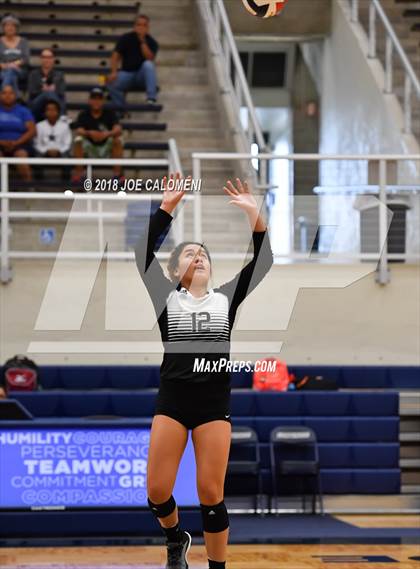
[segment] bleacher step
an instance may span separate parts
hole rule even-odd
[[[72,53],[71,50],[56,50],[54,46],[55,42],[52,41],[50,45],[45,47],[51,47],[54,51],[56,55],[56,64],[60,67],[71,67],[76,68],[91,67],[90,73],[96,73],[99,75],[105,73],[109,73],[110,50],[91,50],[87,53],[78,51]],[[158,61],[159,67],[171,66],[185,66],[189,65],[194,66],[203,65],[202,56],[193,50],[187,50],[176,47],[172,49],[168,48],[160,52]],[[32,53],[31,62],[32,65],[38,65],[39,61],[40,47]]]
[[[36,13],[33,18],[25,17],[26,12],[23,13],[21,19],[22,25],[28,26],[28,31],[26,35],[30,40],[51,40],[46,34],[51,33],[56,34],[63,42],[77,40],[81,37],[81,41],[93,42],[97,36],[104,35],[112,36],[105,41],[114,42],[120,34],[130,31],[133,25],[133,18],[128,16],[124,18],[117,16],[112,18],[106,13],[92,16],[76,17],[72,14],[62,13],[57,14],[52,11],[48,15],[44,12]],[[154,36],[159,37],[164,41],[175,33],[179,38],[183,35],[192,39],[194,32],[193,20],[184,15],[179,15],[178,21],[173,18],[168,19],[161,16],[151,23],[151,31]],[[69,33],[74,27],[74,35]]]
[[[49,33],[48,37],[30,40],[33,48],[32,53],[36,56],[40,55],[40,51],[46,47],[51,47],[55,50],[57,57],[69,56],[80,57],[94,57],[98,51],[104,52],[106,57],[110,57],[115,45],[116,41],[121,34],[117,34],[114,39],[105,39],[98,35],[91,35],[89,41],[85,38],[79,41],[75,40],[70,36],[67,40],[55,36],[55,34]],[[164,39],[159,43],[160,47],[160,53],[165,50],[178,49],[193,49],[196,45],[195,40],[186,40],[185,37],[189,37],[189,34],[184,37],[169,33],[163,35]],[[86,50],[81,50],[79,45],[84,41],[87,46]],[[130,29],[121,32],[126,33]]]
[[[416,470],[420,468],[420,459],[414,458],[406,458],[400,460],[400,467],[405,470],[410,469],[416,469]]]
[[[166,86],[172,90],[177,87],[180,92],[182,87],[185,93],[185,85],[188,85],[188,89],[194,87],[201,86],[203,90],[208,89],[208,78],[205,70],[197,66],[183,66],[161,67],[157,69],[158,82],[162,87]],[[85,93],[98,84],[98,81],[92,77],[88,83],[82,76],[69,75],[72,79],[68,81],[67,90],[72,92],[76,92],[80,91]],[[99,78],[100,71],[96,74]]]
[[[420,484],[416,485],[417,484],[403,484],[401,487],[401,494],[420,494]]]
[[[111,12],[116,11],[120,13],[135,15],[140,5],[137,1],[128,6],[126,1],[118,4],[109,2],[101,4],[96,2],[87,3],[77,2],[70,2],[68,3],[59,1],[51,0],[47,2],[38,2],[26,1],[23,3],[5,0],[4,3],[8,10],[15,12],[32,10],[30,12],[39,11],[45,11],[57,13],[62,12],[84,12],[90,15],[93,13],[104,14],[108,16]]]
[[[409,432],[405,433],[400,433],[400,442],[410,442],[408,443],[415,442],[419,442],[420,444],[420,433],[416,432]]]

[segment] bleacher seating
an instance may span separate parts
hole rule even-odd
[[[288,392],[253,392],[243,393],[232,390],[232,416],[238,418],[251,417],[262,425],[268,425],[270,419],[276,420],[280,417],[284,420],[306,420],[320,423],[320,432],[325,425],[324,438],[330,440],[348,440],[353,437],[355,441],[359,437],[376,437],[375,433],[362,431],[358,435],[355,428],[351,428],[351,420],[359,422],[368,419],[379,425],[381,420],[398,416],[398,394],[394,392],[368,394],[357,392],[349,394],[308,392],[304,393]],[[11,396],[18,399],[37,417],[82,417],[86,415],[113,414],[125,417],[151,417],[157,390],[153,388],[133,391],[105,389],[88,391],[59,389],[34,392],[12,392]],[[394,432],[388,429],[384,431],[383,436],[392,439]],[[265,432],[263,426],[259,432],[264,438]],[[344,408],[342,399],[346,399]]]
[[[410,28],[412,32],[416,32],[420,31],[420,10],[417,6],[412,8],[408,8],[404,10],[403,15],[410,23]],[[396,0],[399,1],[401,0]],[[420,42],[419,45],[420,47]]]
[[[290,366],[290,371],[301,373],[321,373],[334,377],[340,387],[352,387],[347,391],[324,391],[258,392],[252,390],[251,373],[232,374],[232,421],[234,425],[251,427],[257,432],[261,453],[263,488],[265,493],[271,494],[271,481],[269,451],[269,439],[271,430],[278,426],[305,425],[315,430],[319,443],[322,483],[326,494],[359,493],[395,494],[400,492],[399,441],[399,395],[395,387],[419,387],[419,368],[394,366],[388,367]],[[40,366],[42,390],[34,393],[13,392],[10,396],[19,400],[35,417],[40,424],[53,421],[62,426],[72,421],[90,417],[113,416],[119,419],[118,423],[142,421],[150,424],[153,413],[159,380],[159,366]],[[246,493],[256,485],[251,476],[235,482],[235,492]],[[382,391],[375,390],[380,386],[385,387]]]
[[[90,90],[99,84],[103,84],[104,76],[109,74],[109,62],[113,47],[121,34],[132,29],[133,19],[140,6],[139,2],[125,5],[109,3],[71,4],[64,2],[20,2],[6,1],[2,10],[14,13],[20,18],[22,26],[21,32],[31,44],[31,65],[37,66],[42,49],[48,47],[54,49],[56,68],[64,71],[66,78],[67,113],[73,121],[79,111],[87,108],[87,101]],[[148,104],[144,102],[145,92],[128,101],[125,110],[128,114],[122,124],[123,128],[124,154],[127,158],[155,156],[165,158],[168,150],[168,145],[165,135],[167,124],[157,118],[163,108],[163,104]],[[56,190],[62,186],[59,178],[49,175],[49,180],[38,180],[37,189],[45,191]],[[28,184],[18,179],[13,181],[15,189],[26,189]],[[140,117],[145,113],[153,114],[148,122],[142,122]],[[109,175],[108,168],[101,168],[101,172],[97,171],[97,175]],[[154,167],[147,170],[164,171],[168,167]],[[33,17],[27,18],[28,10],[33,13]],[[105,105],[109,108],[116,108],[109,102]]]
[[[111,366],[89,365],[84,366],[70,365],[61,365],[51,366],[45,365],[40,367],[42,385],[44,389],[130,389],[157,388],[159,384],[159,366],[155,365],[145,366]],[[299,378],[309,375],[322,375],[335,380],[340,389],[420,389],[420,366],[297,366],[289,365],[288,370]],[[252,372],[243,371],[231,374],[232,387],[236,389],[248,389],[252,387]]]

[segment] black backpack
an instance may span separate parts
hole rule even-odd
[[[318,391],[323,390],[337,390],[338,388],[337,384],[335,380],[330,378],[327,378],[321,375],[307,375],[302,378],[296,381],[296,389],[301,390],[314,390]]]

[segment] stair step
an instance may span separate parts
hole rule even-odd
[[[176,141],[179,148],[181,148],[186,144],[190,144],[198,147],[202,147],[206,144],[218,144],[220,141],[220,134],[218,130],[214,129],[210,132],[205,129],[191,129],[187,132],[184,132],[174,129],[169,131],[154,132],[146,137],[154,142],[167,142],[169,138],[174,138]],[[127,142],[139,140],[139,132],[126,130],[124,133],[124,140]]]
[[[154,123],[127,121],[121,121],[121,125],[123,129],[129,132],[138,131],[166,131],[167,127],[167,123]]]
[[[60,12],[86,12],[90,14],[95,13],[103,13],[108,14],[115,11],[115,12],[135,15],[140,7],[140,2],[133,2],[130,6],[125,2],[120,4],[107,2],[107,3],[100,4],[96,2],[85,3],[79,2],[57,2],[53,1],[43,2],[35,2],[25,1],[24,3],[16,2],[10,2],[9,0],[5,0],[3,5],[8,11],[17,12],[24,10],[26,13],[28,10],[35,11],[54,11],[55,13]]]
[[[404,494],[420,494],[420,485],[412,484],[403,484],[405,485],[401,485],[401,493]]]
[[[49,27],[53,24],[55,28],[60,25],[62,30],[57,30],[56,33],[61,36],[70,40],[69,29],[77,27],[73,38],[83,40],[84,33],[80,28],[85,26],[89,35],[96,34],[98,29],[100,33],[105,33],[102,28],[110,27],[111,31],[107,32],[113,36],[109,41],[115,41],[118,35],[116,28],[123,29],[123,33],[133,29],[133,17],[105,19],[100,15],[96,15],[93,19],[87,15],[85,18],[71,15],[65,17],[61,14],[53,12],[49,14],[37,14],[33,20],[26,18],[24,13],[21,21],[22,25],[27,25],[27,34],[25,34],[28,39],[49,39],[38,35],[47,33],[43,27]],[[193,33],[193,21],[188,18],[183,18],[175,21],[160,17],[151,23],[151,32],[153,36],[158,36],[164,33],[171,33],[174,31]],[[91,25],[89,29],[89,22]]]
[[[187,109],[189,108],[178,109],[176,113],[174,113],[164,108],[159,116],[159,120],[165,121],[168,125],[169,128],[178,128],[187,125],[190,127],[207,128],[217,127],[219,123],[219,115],[215,109]],[[152,121],[155,117],[153,113],[142,113],[142,120],[147,121]]]
[[[106,65],[99,67],[96,65],[57,65],[56,68],[59,69],[65,73],[69,83],[83,83],[88,79],[92,79],[92,75],[108,75],[110,72],[110,68]],[[204,74],[203,61],[201,55],[193,51],[188,53],[190,60],[188,65],[173,65],[170,69],[166,69],[165,66],[162,66],[160,60],[157,61],[158,66],[158,70],[164,73],[168,73],[174,69],[178,70],[183,69],[191,69],[191,73],[199,73]],[[192,62],[194,58],[196,61]]]
[[[22,15],[23,23],[30,24],[31,19],[27,17],[28,11],[30,9],[39,24],[46,24],[50,21],[56,20],[61,25],[70,25],[75,26],[82,25],[86,25],[90,22],[94,25],[102,26],[108,23],[117,26],[124,26],[126,31],[132,28],[134,16],[137,14],[137,9],[129,6],[126,1],[122,6],[112,6],[108,9],[107,4],[97,5],[95,11],[93,4],[86,4],[80,11],[71,4],[55,6],[48,3],[44,3],[36,8],[28,7],[30,3],[16,3],[12,9],[6,1],[6,9],[8,9],[17,15]],[[161,10],[157,16],[153,18],[152,11],[147,11],[151,21],[152,31],[165,26],[181,26],[190,24],[191,19],[188,15],[188,11],[183,11],[179,9],[175,8],[175,10]],[[73,17],[76,10],[81,13],[77,17]]]
[[[196,87],[197,85],[201,86],[203,90],[208,90],[208,79],[206,70],[200,69],[193,67],[176,66],[168,67],[162,67],[158,65],[157,70],[158,81],[160,86],[165,85],[173,85],[185,93],[185,85],[188,81],[188,87],[192,86]],[[81,91],[88,92],[94,87],[98,85],[98,80],[100,73],[99,69],[97,72],[97,81],[93,76],[89,82],[81,82],[73,80],[67,82],[67,91],[72,92],[79,92]]]
[[[399,438],[400,442],[419,442],[420,444],[420,433],[400,433],[400,434]]]
[[[140,150],[144,151],[155,150],[161,150],[168,151],[169,147],[167,142],[148,142],[132,141],[128,141],[124,143],[124,150]]]
[[[405,469],[419,469],[420,467],[420,459],[402,459],[398,462],[400,463],[400,468]]]
[[[125,109],[129,111],[144,112],[158,112],[162,109],[162,105],[157,104],[153,105],[144,103],[145,104],[127,104]],[[79,111],[87,108],[89,106],[85,103],[81,102],[71,102],[67,104],[67,109]],[[113,109],[116,108],[111,104],[107,103],[105,107]]]
[[[54,26],[54,28],[61,26],[65,28],[73,26],[77,27],[80,31],[84,31],[83,27],[86,27],[86,31],[92,33],[96,33],[96,29],[102,29],[104,26],[113,30],[116,28],[121,27],[125,31],[132,27],[133,22],[132,18],[123,19],[119,18],[112,18],[112,20],[107,20],[87,18],[66,18],[56,17],[56,13],[52,13],[49,17],[39,17],[27,18],[23,15],[20,19],[22,27],[28,26],[28,28],[36,32],[38,27],[49,26]]]
[[[99,50],[98,49],[95,56],[84,56],[82,60],[79,56],[70,56],[68,55],[60,56],[56,54],[56,66],[61,69],[66,68],[74,68],[78,65],[84,68],[89,67],[95,71],[91,72],[98,75],[108,74],[110,58],[107,54]],[[162,62],[161,64],[160,53],[157,60],[158,67],[163,68],[170,68],[171,64],[189,66],[188,59],[185,61],[181,59],[177,58],[175,54],[181,50],[189,51],[189,47],[179,44],[169,49],[174,52],[173,58],[169,55],[163,59],[163,53],[162,56]],[[35,67],[39,65],[39,57],[31,57],[31,65]],[[52,44],[50,48],[57,52]],[[193,60],[190,64],[196,65]],[[81,61],[83,61],[83,65],[81,65]]]
[[[55,57],[84,57],[82,58],[94,57],[98,52],[105,53],[104,57],[109,57],[116,43],[115,41],[105,40],[98,36],[86,42],[87,49],[82,51],[85,55],[79,53],[81,42],[72,40],[66,41],[57,39],[54,34],[48,34],[48,39],[31,40],[32,55],[39,55],[42,50],[46,48],[52,48],[57,55]],[[167,51],[185,49],[194,49],[194,43],[185,41],[185,38],[180,34],[173,34],[169,35],[165,34],[163,43],[160,43],[160,48],[156,59],[159,60],[163,52]]]
[[[107,50],[111,51],[120,36],[130,30],[126,28],[119,33],[105,34],[101,34],[93,33],[92,28],[88,34],[62,34],[58,33],[56,28],[49,26],[50,29],[35,33],[23,31],[30,41],[35,55],[42,49],[46,47],[53,46],[56,50],[71,51],[77,55],[81,45],[85,43],[90,51],[97,49]],[[186,28],[182,29],[176,29],[172,28],[168,31],[163,30],[161,31],[157,30],[154,34],[159,40],[160,51],[179,46],[186,46],[192,48],[197,45],[192,37],[192,31]]]

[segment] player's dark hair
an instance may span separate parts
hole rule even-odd
[[[194,241],[183,241],[176,246],[172,251],[169,258],[167,267],[170,278],[172,282],[178,284],[179,280],[174,274],[174,272],[178,266],[179,258],[184,248],[188,245],[193,244],[200,245],[205,251],[209,260],[210,265],[211,267],[211,258],[210,253],[206,245],[202,243]]]

